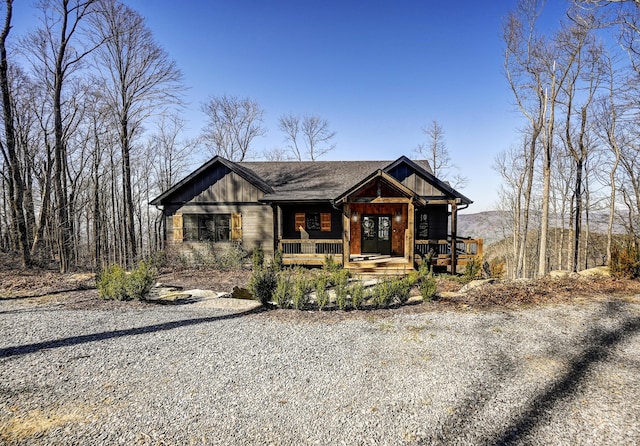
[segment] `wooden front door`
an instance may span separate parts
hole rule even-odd
[[[361,232],[362,236],[362,253],[387,255],[391,255],[391,241],[392,219],[391,215],[363,215]]]

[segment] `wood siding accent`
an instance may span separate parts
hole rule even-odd
[[[242,213],[233,213],[231,216],[231,240],[234,241],[242,242],[243,235],[242,228]]]
[[[407,204],[402,204],[349,203],[350,210],[352,216],[354,212],[358,214],[358,221],[354,222],[352,217],[350,220],[350,255],[358,255],[362,253],[362,233],[361,229],[362,221],[362,215],[392,215],[392,221],[391,248],[393,256],[405,256],[405,232],[408,226]],[[395,217],[399,212],[401,217],[399,223]]]
[[[176,243],[182,243],[184,238],[183,223],[183,218],[182,214],[174,214],[171,219],[172,237],[172,241]]]
[[[331,230],[331,213],[321,213],[321,231],[324,232],[330,232]]]
[[[298,231],[304,231],[306,227],[305,213],[295,213],[295,230]]]

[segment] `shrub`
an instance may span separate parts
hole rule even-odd
[[[260,302],[265,306],[268,307],[273,297],[273,295],[277,285],[277,278],[275,272],[270,268],[257,270],[253,272],[249,282],[249,288],[254,298]]]
[[[347,283],[345,282],[344,284],[340,283],[336,285],[334,289],[335,293],[336,305],[338,309],[343,310],[347,309],[349,302],[347,298],[348,292]]]
[[[380,282],[374,286],[372,294],[373,301],[374,305],[378,308],[384,308],[389,306],[393,302],[394,292],[395,294],[394,286],[391,281],[385,279]]]
[[[431,270],[429,273],[421,278],[419,287],[421,296],[425,302],[431,301],[437,290],[437,283],[435,278]]]
[[[221,249],[219,253],[214,251],[213,250],[213,244],[209,245],[213,256],[213,267],[225,271],[239,269],[243,266],[245,260],[248,256],[248,253],[241,243],[231,243],[227,249]]]
[[[327,286],[327,278],[324,276],[317,277],[315,289],[316,293],[316,302],[318,306],[319,310],[323,310],[325,306],[329,303],[329,294],[326,288]]]
[[[634,246],[629,245],[625,247],[612,249],[611,256],[611,261],[609,266],[610,274],[614,277],[631,279],[640,277],[640,251]]]
[[[97,285],[99,296],[101,299],[129,300],[125,290],[126,272],[118,265],[111,265],[102,270],[97,276]]]
[[[274,271],[282,271],[283,267],[283,254],[281,250],[277,250],[274,252],[274,256],[272,264]]]
[[[365,299],[365,291],[364,287],[362,283],[358,281],[358,282],[351,286],[347,288],[347,294],[351,296],[351,304],[353,308],[357,309],[361,309]]]
[[[275,290],[273,296],[273,300],[276,305],[280,308],[285,309],[291,307],[291,302],[292,286],[289,278],[281,274],[277,276],[277,281]]]
[[[404,304],[409,300],[410,294],[411,289],[415,282],[409,277],[406,277],[401,279],[397,279],[392,282],[392,285],[394,289],[394,299],[400,304]]]
[[[260,269],[264,266],[264,252],[261,246],[258,246],[253,249],[252,256],[252,263],[253,269],[254,271]]]
[[[126,277],[125,286],[126,293],[130,298],[143,300],[147,298],[149,293],[155,282],[156,275],[154,270],[146,261],[141,261],[135,269]]]
[[[340,268],[336,271],[332,272],[328,278],[328,281],[331,285],[336,286],[340,285],[345,286],[347,285],[350,275],[348,270]]]
[[[334,259],[332,255],[325,255],[324,263],[323,266],[323,270],[331,274],[336,272],[342,269],[342,267],[339,263],[334,261]]]
[[[292,290],[292,304],[294,308],[299,310],[303,309],[307,306],[309,302],[309,298],[308,293],[310,292],[311,288],[309,279],[304,274],[299,272],[294,279]]]
[[[137,299],[142,300],[146,299],[155,281],[155,271],[147,262],[141,261],[134,270],[127,274],[121,266],[117,265],[112,265],[108,267],[99,274],[97,280],[97,285],[100,298],[105,299],[126,300]]]
[[[465,268],[464,277],[468,282],[477,278],[481,270],[482,266],[482,259],[474,257],[467,261]]]

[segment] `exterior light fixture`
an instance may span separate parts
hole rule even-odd
[[[358,213],[354,211],[352,214],[352,221],[354,222],[358,222],[359,218],[359,214]]]

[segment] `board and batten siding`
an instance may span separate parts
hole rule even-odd
[[[228,170],[228,172],[208,187],[203,189],[202,192],[194,196],[188,203],[254,203],[264,196],[264,192],[257,188],[233,171]]]

